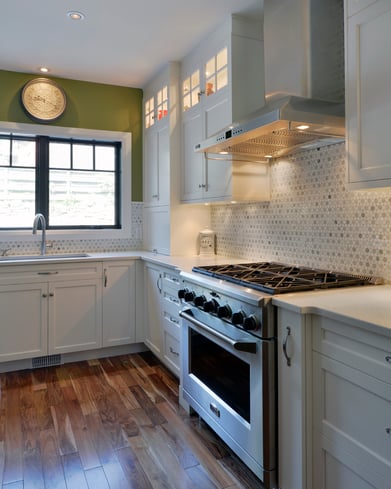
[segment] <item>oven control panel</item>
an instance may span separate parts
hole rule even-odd
[[[269,308],[260,307],[231,296],[221,291],[205,287],[201,285],[186,281],[184,281],[182,287],[178,292],[178,297],[184,305],[187,304],[191,307],[195,307],[219,319],[236,326],[241,329],[259,334],[265,319],[265,315],[269,312]]]

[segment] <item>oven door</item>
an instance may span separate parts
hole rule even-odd
[[[182,397],[211,427],[252,470],[268,487],[274,487],[276,472],[275,384],[275,341],[257,338],[228,324],[224,324],[222,328],[207,323],[212,319],[222,324],[221,320],[204,313],[198,309],[182,311],[181,346],[181,383]]]

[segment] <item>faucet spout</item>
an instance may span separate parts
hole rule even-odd
[[[39,213],[35,215],[33,224],[32,233],[33,234],[37,234],[38,225],[41,224],[42,235],[41,244],[41,255],[45,255],[46,253],[46,220],[43,214]]]

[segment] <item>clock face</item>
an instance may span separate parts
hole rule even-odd
[[[54,121],[64,113],[66,106],[66,96],[63,90],[56,83],[49,79],[43,78],[36,78],[26,83],[22,89],[21,100],[23,106],[29,116],[36,120],[46,122]]]

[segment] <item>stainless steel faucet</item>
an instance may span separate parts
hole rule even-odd
[[[42,233],[41,248],[41,255],[45,255],[46,251],[46,220],[43,214],[39,213],[35,215],[35,216],[33,224],[32,233],[35,234],[37,233],[38,225],[40,222],[41,224]]]

